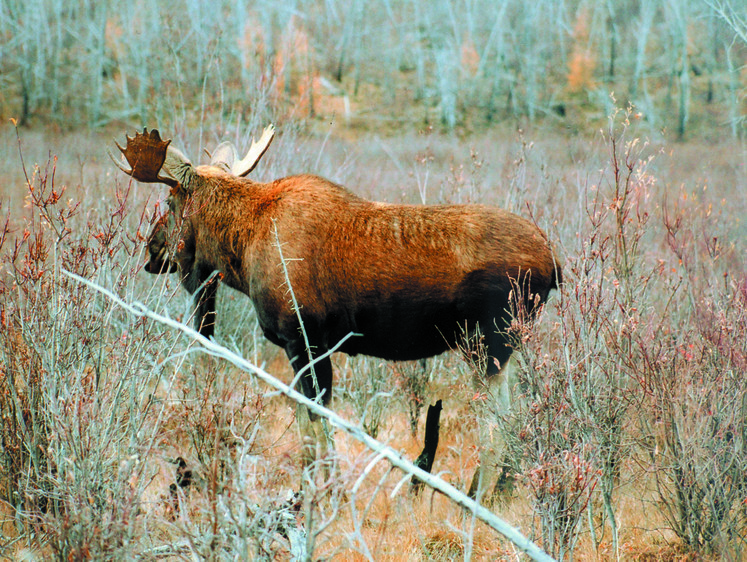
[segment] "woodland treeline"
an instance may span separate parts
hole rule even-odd
[[[735,136],[744,134],[746,36],[745,11],[724,0],[630,0],[614,1],[432,0],[298,0],[245,2],[233,0],[175,0],[167,2],[132,1],[125,8],[111,0],[2,0],[0,11],[0,115],[26,123],[36,119],[55,122],[66,128],[103,125],[114,120],[185,122],[218,112],[231,118],[258,111],[270,111],[276,119],[285,115],[296,118],[335,115],[377,126],[426,123],[448,130],[461,127],[480,128],[502,119],[547,120],[581,131],[590,120],[605,119],[613,106],[632,102],[654,129],[668,131],[680,138],[708,129]]]

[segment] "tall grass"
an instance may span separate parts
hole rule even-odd
[[[512,328],[518,355],[516,393],[518,399],[511,411],[496,413],[519,474],[528,487],[544,548],[558,559],[571,559],[585,522],[595,548],[610,540],[613,557],[622,557],[619,524],[619,490],[634,482],[654,485],[659,509],[675,534],[692,550],[740,557],[744,551],[743,531],[747,522],[742,504],[747,490],[745,475],[747,390],[742,375],[747,343],[741,335],[747,313],[744,254],[719,237],[719,221],[735,221],[730,214],[714,216],[712,204],[679,193],[674,203],[668,189],[654,173],[657,153],[632,133],[632,111],[614,114],[601,142],[608,152],[608,165],[578,185],[579,214],[570,221],[576,236],[561,236],[566,257],[560,298],[549,303],[546,317],[535,328],[519,316]]]
[[[93,214],[68,197],[56,178],[56,161],[52,157],[44,166],[24,167],[29,212],[21,216],[9,216],[4,228],[13,235],[3,239],[2,318],[2,462],[3,498],[11,505],[19,527],[31,530],[61,558],[90,556],[94,553],[119,556],[139,531],[137,521],[143,491],[154,471],[148,452],[158,439],[150,424],[159,416],[151,391],[163,373],[158,359],[174,342],[167,332],[147,322],[134,321],[61,275],[62,267],[116,288],[124,294],[133,295],[141,248],[136,236],[142,216],[131,212],[127,185],[115,191],[107,208]]]
[[[488,135],[463,143],[436,134],[401,139],[317,140],[283,128],[257,173],[268,178],[314,166],[360,193],[391,201],[470,201],[504,205],[533,218],[548,231],[562,261],[566,284],[553,296],[536,324],[516,318],[515,400],[510,411],[495,412],[488,426],[502,428],[516,485],[497,510],[558,557],[624,557],[631,553],[671,555],[674,550],[736,558],[744,554],[745,503],[745,327],[744,177],[738,145],[724,143],[716,150],[683,144],[668,153],[641,140],[634,113],[619,112],[596,141],[558,139],[528,131],[515,141]],[[143,240],[152,218],[151,191],[117,179],[91,158],[84,173],[67,153],[63,159],[13,165],[25,205],[2,196],[0,231],[0,490],[3,516],[0,555],[14,557],[27,547],[42,557],[101,559],[169,555],[289,557],[299,539],[314,556],[439,558],[511,556],[511,547],[438,495],[405,496],[400,474],[357,443],[337,435],[339,473],[335,479],[314,478],[304,503],[292,496],[303,476],[293,405],[220,360],[197,355],[188,340],[144,318],[132,318],[93,291],[61,274],[63,268],[173,317],[189,321],[190,305],[176,278],[142,274]],[[466,491],[479,453],[474,412],[484,400],[457,353],[419,365],[382,365],[372,360],[338,360],[334,407],[413,459],[422,448],[419,406],[443,398],[442,428],[434,472]],[[217,340],[289,381],[292,376],[284,356],[262,339],[246,297],[220,289]],[[246,127],[221,125],[178,131],[190,155],[224,136],[246,144]],[[192,476],[186,486],[179,456]]]

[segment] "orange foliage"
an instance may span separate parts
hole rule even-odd
[[[121,25],[113,18],[107,18],[105,25],[104,37],[105,47],[112,60],[116,63],[122,59],[125,51],[122,41],[124,31]],[[112,66],[112,71],[115,77],[119,77],[119,69],[117,63]]]
[[[306,117],[315,115],[314,106],[314,100],[320,88],[319,83],[319,73],[315,70],[311,61],[308,34],[295,16],[289,22],[283,33],[280,45],[273,60],[273,75],[275,79],[274,91],[275,105],[280,106],[279,101],[283,100],[290,103],[288,114]]]
[[[259,23],[251,16],[247,18],[244,27],[244,33],[238,37],[238,46],[241,51],[245,53],[244,62],[246,69],[256,60],[264,73],[266,58],[266,42],[263,29]]]
[[[589,28],[588,24],[589,18],[588,10],[586,8],[582,8],[577,15],[572,35],[574,39],[577,43],[584,43],[588,42],[589,36]]]
[[[596,63],[595,57],[588,49],[582,50],[575,47],[569,62],[569,71],[567,75],[567,80],[568,90],[575,93],[583,91],[594,87],[594,83],[593,74]]]
[[[588,28],[589,15],[586,9],[583,9],[578,12],[572,35],[574,41],[573,48],[568,66],[567,83],[568,90],[575,93],[590,89],[595,86],[593,75],[596,64],[596,58],[590,47],[589,40],[589,26]]]
[[[476,49],[474,43],[470,37],[466,37],[462,43],[461,48],[461,67],[463,72],[467,75],[472,77],[476,76],[479,68],[480,58],[479,54]]]
[[[295,104],[295,108],[298,115],[305,117],[311,117],[315,116],[315,101],[321,93],[321,85],[319,71],[315,71],[312,73],[305,73],[299,78],[297,100]]]
[[[284,71],[286,65],[282,49],[277,51],[273,59],[272,72],[274,79],[273,98],[273,105],[278,105],[279,100],[281,100],[285,89],[285,76]]]

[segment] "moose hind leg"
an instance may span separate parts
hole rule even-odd
[[[485,378],[486,399],[477,412],[478,418],[479,446],[480,454],[479,463],[472,480],[468,494],[479,501],[486,498],[490,504],[506,491],[511,489],[513,481],[509,449],[498,420],[510,414],[512,389],[514,385],[512,374],[511,350],[500,333],[495,332],[486,337],[488,360]]]

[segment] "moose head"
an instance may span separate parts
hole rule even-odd
[[[217,283],[195,259],[195,232],[193,223],[189,218],[191,211],[191,193],[202,185],[202,176],[197,170],[209,174],[209,168],[220,170],[236,177],[245,177],[254,169],[271,144],[275,131],[274,126],[268,125],[258,141],[253,141],[245,157],[240,160],[235,146],[228,142],[221,143],[214,151],[209,165],[195,169],[184,154],[170,145],[170,140],[162,140],[157,130],[147,131],[128,137],[126,147],[116,144],[129,165],[129,170],[113,158],[115,164],[124,172],[140,182],[149,183],[163,183],[171,188],[167,202],[169,210],[156,221],[147,240],[149,260],[144,267],[146,272],[156,274],[181,272],[184,287],[194,296],[197,312],[195,316],[196,327],[203,336],[210,337],[214,332],[215,303]]]

